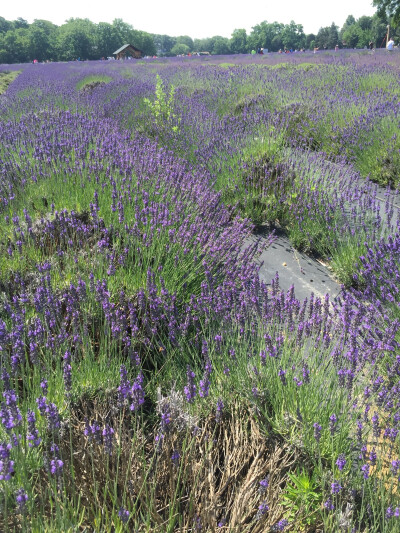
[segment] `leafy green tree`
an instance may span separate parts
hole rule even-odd
[[[278,51],[279,49],[284,47],[282,39],[282,33],[284,28],[283,24],[277,22],[269,23],[264,21],[253,27],[248,39],[248,49],[254,49],[263,48],[272,51]]]
[[[235,54],[246,53],[248,52],[247,41],[247,34],[245,29],[235,29],[232,34],[230,41],[230,45],[231,51]]]
[[[98,57],[108,57],[112,55],[114,51],[121,47],[120,38],[116,29],[113,25],[105,22],[101,22],[97,24],[95,41],[97,48]]]
[[[19,28],[12,31],[8,31],[4,36],[4,46],[8,53],[8,62],[13,63],[21,63],[30,61],[33,59],[30,53],[30,49],[29,30],[25,28]]]
[[[176,43],[179,44],[184,44],[188,46],[189,50],[189,51],[193,51],[194,47],[194,43],[192,38],[188,36],[178,36],[176,39]]]
[[[291,21],[290,24],[284,26],[281,34],[282,42],[285,48],[290,49],[299,49],[303,47],[305,42],[305,35],[303,29],[303,25],[297,24],[293,21]]]
[[[66,23],[59,27],[58,39],[57,46],[59,59],[64,60],[74,60],[78,58],[82,59],[94,59],[98,58],[96,39],[96,29],[94,24],[88,19],[70,18]]]
[[[112,25],[116,31],[119,41],[116,50],[125,44],[130,44],[141,50],[144,55],[156,55],[156,48],[152,36],[145,32],[139,30],[135,30],[132,26],[121,19],[118,18],[113,21]]]
[[[350,26],[356,23],[356,21],[353,15],[349,15],[346,20],[343,26],[342,31],[346,26]]]
[[[156,54],[160,56],[165,56],[172,55],[171,50],[177,41],[175,37],[171,37],[167,35],[163,35],[153,34],[152,36],[153,40],[156,50]]]
[[[372,20],[371,26],[372,40],[375,44],[375,47],[381,47],[386,45],[385,39],[387,31],[387,19],[380,17],[377,13],[373,15]]]
[[[1,17],[0,18],[0,34],[3,33],[5,33],[13,29],[13,25],[12,22],[6,20],[5,18]]]
[[[176,43],[172,48],[170,52],[171,52],[171,54],[175,56],[180,55],[187,55],[190,51],[190,50],[189,46],[183,43]]]
[[[56,41],[57,27],[49,21],[35,19],[33,23],[29,27],[29,36],[31,53],[34,59],[41,61],[48,59],[56,59],[55,45]]]
[[[324,27],[320,29],[315,39],[315,45],[320,48],[327,49],[334,49],[336,45],[338,45],[341,41],[338,31],[338,27],[333,22],[330,26]]]
[[[120,40],[120,47],[124,44],[131,44],[135,46],[134,42],[130,43],[129,42],[131,39],[133,27],[129,24],[125,22],[121,19],[117,18],[113,20],[112,25],[115,30],[116,30],[118,37]]]
[[[398,25],[400,22],[400,0],[373,0],[373,5],[377,8],[377,12],[379,16],[384,17],[384,16],[391,17],[393,24]]]
[[[315,48],[316,44],[316,35],[312,33],[306,35],[305,43],[305,47],[307,50],[311,50]]]
[[[347,26],[341,34],[341,38],[344,46],[352,48],[362,47],[363,38],[363,34],[362,30],[358,24],[354,24],[350,26]]]
[[[370,30],[371,30],[372,24],[372,17],[368,16],[361,16],[358,20],[357,18],[357,23],[363,31]]]
[[[217,55],[223,55],[230,54],[231,52],[229,39],[219,36],[215,36],[213,45],[212,54]]]
[[[20,17],[19,17],[12,23],[14,29],[18,29],[22,28],[27,29],[29,26],[28,22],[24,19]]]
[[[194,50],[197,52],[206,52],[206,51],[211,53],[214,43],[214,38],[206,38],[202,39],[195,39],[194,42]]]
[[[133,45],[142,51],[144,55],[148,56],[152,56],[156,55],[157,51],[152,37],[149,33],[143,31],[137,30],[132,30],[132,35],[131,40]]]

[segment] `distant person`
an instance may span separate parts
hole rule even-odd
[[[374,42],[372,41],[370,41],[368,47],[369,45],[369,50],[373,51],[374,49]]]
[[[251,51],[251,55],[256,55],[256,50],[252,49]]]
[[[336,46],[335,44],[335,51],[338,51],[339,49],[338,43]]]
[[[314,47],[314,55],[319,49],[319,47]]]
[[[386,47],[388,51],[393,51],[394,47],[394,43],[393,39],[390,39],[387,44]]]

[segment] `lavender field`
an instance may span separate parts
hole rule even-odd
[[[201,57],[0,66],[0,399],[0,531],[67,532],[347,532],[375,533],[400,531],[400,197],[400,53],[343,50],[339,52]],[[267,284],[259,276],[261,254],[272,246],[279,233],[285,235],[295,248],[325,264],[342,287],[338,299],[310,294],[304,301],[296,298],[296,286],[285,292],[279,287],[284,268]]]

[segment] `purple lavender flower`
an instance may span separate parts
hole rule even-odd
[[[4,442],[0,444],[0,480],[4,480],[6,481],[10,480],[12,475],[14,471],[14,462],[10,458],[10,452],[12,445]]]
[[[336,464],[339,470],[339,471],[343,471],[344,468],[346,464],[346,459],[344,454],[340,454],[337,459]]]
[[[392,471],[394,475],[398,475],[397,474],[400,468],[400,460],[392,460],[391,465],[391,471]]]
[[[321,436],[322,426],[317,423],[315,423],[313,424],[314,430],[314,437],[318,444],[320,442]]]
[[[67,350],[64,355],[63,359],[64,363],[63,370],[63,374],[65,389],[68,395],[70,393],[72,386],[72,374],[71,357],[71,353]]]
[[[385,516],[386,519],[389,520],[394,516],[394,512],[392,508],[389,506],[386,511]]]
[[[373,448],[370,453],[369,458],[372,466],[375,466],[376,464],[377,458],[377,454],[375,448]]]
[[[174,450],[171,456],[171,460],[175,467],[178,467],[179,463],[180,455],[178,451],[176,450]]]
[[[224,407],[223,401],[219,398],[217,401],[216,411],[216,415],[215,419],[218,424],[221,420]]]
[[[46,396],[48,391],[48,382],[45,378],[40,384],[40,388],[41,386],[43,396]]]
[[[330,432],[332,436],[335,434],[337,427],[337,418],[335,414],[332,414],[329,419],[330,420],[329,427]]]
[[[47,403],[47,399],[43,396],[36,399],[36,400],[40,414],[47,419],[48,429],[53,432],[59,429],[60,425],[60,416],[57,408],[54,403]]]
[[[331,485],[331,490],[332,494],[337,494],[341,491],[342,487],[338,481],[333,481],[333,483]]]
[[[194,519],[194,527],[196,531],[200,532],[202,529],[202,525],[200,516],[196,515]]]
[[[187,384],[184,388],[184,392],[188,403],[193,403],[194,399],[196,395],[196,386],[194,382],[195,376],[195,374],[190,368],[188,364],[187,369]]]
[[[361,470],[363,473],[364,480],[369,478],[370,468],[368,464],[364,464],[363,466],[362,464]]]
[[[27,414],[28,429],[27,436],[27,440],[29,444],[29,447],[35,447],[39,445],[41,441],[38,431],[36,427],[36,419],[35,414],[32,410],[28,409]]]
[[[86,417],[85,422],[85,427],[84,434],[89,438],[89,442],[93,439],[97,444],[101,444],[102,440],[102,431],[100,426],[96,421],[92,424],[89,424],[89,421]]]
[[[165,435],[164,434],[160,432],[155,437],[155,448],[156,452],[161,452],[164,440]]]
[[[171,410],[169,402],[166,401],[162,403],[161,412],[161,423],[160,421],[161,430],[163,433],[167,433],[170,429],[171,419]]]
[[[59,448],[57,444],[53,443],[50,448],[50,452],[52,453],[52,458],[50,461],[49,469],[51,474],[58,478],[60,478],[62,473],[64,464],[60,457],[59,450]]]
[[[17,403],[17,396],[14,390],[10,389],[3,392],[3,396],[6,402],[2,402],[0,406],[0,415],[1,421],[6,431],[9,432],[16,427],[21,425],[22,421],[22,416]]]
[[[308,367],[308,364],[305,362],[303,366],[302,372],[303,376],[303,379],[304,383],[308,384],[310,381],[310,371]]]
[[[265,478],[261,480],[259,484],[259,492],[261,495],[265,493],[269,485],[269,481],[268,478]]]
[[[331,499],[330,498],[324,502],[324,507],[329,511],[333,511],[335,508],[333,503]]]
[[[202,380],[200,380],[199,387],[199,396],[202,397],[207,397],[209,393],[210,381],[210,377],[212,370],[212,368],[210,360],[207,360],[206,362],[204,375]]]
[[[121,365],[120,370],[120,384],[118,388],[118,403],[121,407],[123,405],[125,400],[126,400],[130,393],[131,384],[127,376],[127,371],[125,365]]]
[[[269,507],[265,501],[259,505],[258,510],[256,517],[257,520],[259,520],[268,512],[269,508]]]
[[[50,464],[50,470],[51,474],[57,477],[61,475],[63,468],[64,464],[62,460],[58,458],[53,458],[55,459],[51,459]]]
[[[128,510],[121,507],[119,510],[118,515],[122,523],[125,524],[129,521],[130,514]]]
[[[222,517],[219,521],[217,525],[218,528],[224,527],[227,523],[227,521],[225,517]]]
[[[281,368],[278,372],[278,376],[279,376],[284,387],[285,386],[287,385],[286,375],[286,371]]]
[[[103,441],[104,448],[107,454],[112,455],[113,447],[113,443],[114,431],[112,427],[107,424],[106,424],[102,431]]]
[[[381,431],[379,423],[379,417],[377,413],[375,413],[372,417],[373,435],[377,438],[379,438]]]
[[[20,514],[24,514],[26,510],[26,506],[28,499],[28,495],[24,489],[25,488],[21,488],[16,491],[16,506],[17,510]]]
[[[130,407],[131,411],[137,410],[144,402],[143,378],[143,374],[140,372],[137,377],[132,386],[130,393],[132,400]]]
[[[275,523],[271,528],[271,532],[276,533],[284,531],[284,530],[287,526],[289,524],[288,520],[284,519],[281,519],[281,520]]]

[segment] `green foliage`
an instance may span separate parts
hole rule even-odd
[[[373,0],[373,5],[378,8],[377,10],[379,15],[393,17],[393,22],[398,25],[400,21],[400,0]]]
[[[0,72],[0,94],[4,93],[11,82],[18,76],[20,72],[16,71],[12,72]]]
[[[157,77],[155,93],[155,98],[152,102],[149,98],[144,98],[144,103],[148,108],[157,126],[162,129],[169,128],[174,132],[178,131],[178,125],[176,124],[177,120],[179,125],[179,121],[174,112],[174,106],[175,88],[173,85],[170,87],[169,94],[165,88],[161,78],[157,73]]]
[[[235,29],[232,34],[230,42],[231,46],[231,51],[236,54],[242,54],[248,52],[247,38],[246,29]]]
[[[320,28],[320,29],[315,39],[315,45],[320,48],[325,49],[334,49],[339,43],[339,39],[338,28],[333,22],[330,27]]]
[[[114,80],[110,76],[104,75],[89,75],[91,76],[87,76],[78,82],[76,85],[77,90],[81,90],[85,88],[87,86],[93,84],[105,84],[109,83]]]
[[[287,473],[290,481],[286,487],[283,497],[283,505],[287,510],[286,517],[291,521],[297,519],[297,523],[300,531],[304,530],[315,523],[321,506],[322,498],[322,494],[315,471],[311,476],[304,469],[295,474]]]
[[[212,52],[215,55],[226,55],[231,53],[231,51],[229,39],[223,37],[217,36],[215,38],[213,47]]]
[[[183,43],[176,43],[171,49],[170,51],[171,55],[187,55],[190,51],[190,47]]]

